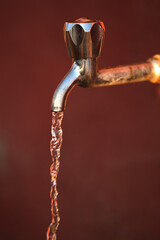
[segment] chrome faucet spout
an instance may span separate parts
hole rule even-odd
[[[75,60],[69,72],[64,78],[55,91],[53,96],[52,101],[51,110],[55,112],[60,112],[65,110],[66,108],[66,106],[67,98],[71,90],[76,86],[86,87],[90,87],[93,82],[96,81],[97,65],[97,63],[96,58],[86,58],[88,59],[83,59]]]
[[[53,96],[52,101],[51,110],[55,112],[60,112],[65,110],[66,106],[66,104],[67,98],[72,88],[73,90],[74,86],[78,85],[80,76],[81,76],[80,71],[80,66],[76,63],[78,62],[74,62],[69,72],[64,78],[55,91]]]

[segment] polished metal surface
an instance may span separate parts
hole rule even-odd
[[[67,98],[69,93],[74,86],[78,85],[79,80],[80,76],[81,76],[80,71],[79,65],[76,64],[76,62],[74,62],[69,72],[64,78],[57,88],[53,96],[51,110],[55,112],[60,112],[65,110]]]
[[[66,22],[64,26],[64,36],[67,46],[69,54],[69,56],[75,59],[84,59],[88,58],[97,57],[100,55],[104,36],[105,29],[104,25],[102,21],[94,21],[84,18],[80,18],[73,22]]]
[[[126,66],[120,66],[115,68],[105,69],[98,70],[97,58],[100,54],[105,30],[103,22],[99,21],[94,21],[87,19],[82,18],[70,23],[68,22],[64,26],[66,44],[68,48],[69,54],[73,59],[73,64],[69,72],[65,77],[57,88],[53,96],[51,109],[55,112],[60,112],[65,110],[67,98],[72,88],[77,85],[83,87],[99,87],[120,84],[136,82],[144,81],[148,80],[154,83],[160,83],[160,55],[156,55],[151,58],[144,63]]]
[[[93,80],[93,79],[96,80],[96,76],[97,70],[96,64],[97,62],[95,58],[90,58],[86,59],[82,59],[74,61],[72,66],[69,72],[64,78],[57,88],[53,96],[51,108],[52,111],[57,112],[64,111],[66,108],[66,103],[68,95],[73,87],[77,85],[81,86],[82,87],[90,87]]]

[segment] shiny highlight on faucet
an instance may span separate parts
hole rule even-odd
[[[97,60],[100,55],[104,38],[105,29],[104,25],[102,21],[93,21],[89,19],[85,18],[80,18],[73,22],[66,22],[64,26],[64,36],[66,44],[68,49],[69,55],[73,60],[72,66],[68,74],[64,78],[57,88],[53,96],[51,110],[54,112],[60,112],[65,110],[66,106],[67,98],[71,90],[77,85],[83,87],[100,87],[112,85],[128,83],[144,81],[149,81],[153,83],[160,83],[160,55],[155,55],[149,59],[145,62],[140,64],[135,64],[127,66],[117,66],[119,67],[98,70]]]

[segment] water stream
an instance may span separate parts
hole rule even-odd
[[[63,112],[56,112],[58,113],[52,112],[52,121],[51,132],[52,138],[50,142],[50,149],[52,161],[52,163],[50,167],[51,185],[50,195],[51,203],[51,215],[52,219],[47,231],[47,240],[56,240],[56,233],[59,225],[60,219],[57,201],[58,192],[57,189],[57,176],[59,171],[60,159],[60,151],[62,143],[62,130],[61,125],[63,117]]]

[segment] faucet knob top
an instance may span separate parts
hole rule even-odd
[[[75,59],[82,59],[98,57],[100,55],[103,41],[104,37],[105,28],[103,22],[101,21],[95,21],[85,18],[80,18],[72,22],[66,22],[64,26],[64,36],[67,46],[70,57],[74,58]]]

